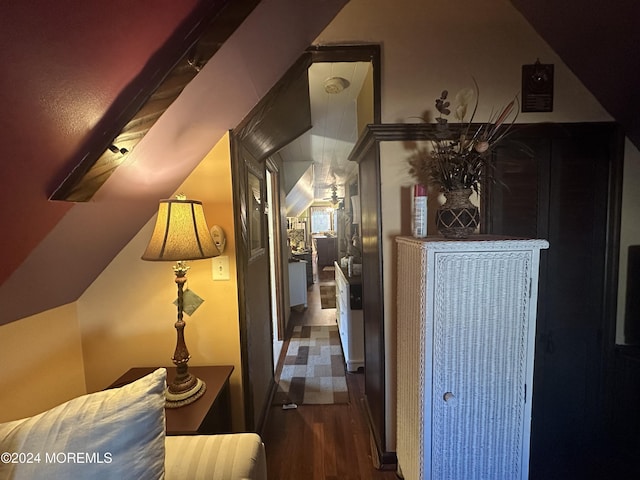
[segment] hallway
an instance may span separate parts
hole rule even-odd
[[[299,405],[297,409],[285,410],[279,405],[273,405],[270,409],[263,437],[266,449],[268,473],[269,478],[281,480],[387,480],[398,479],[394,471],[379,471],[374,468],[371,457],[369,431],[362,401],[364,393],[364,373],[346,373],[350,403],[325,405]],[[299,311],[293,308],[287,338],[282,350],[286,352],[289,336],[295,326],[336,325],[334,308],[321,309],[320,286],[334,283],[333,272],[320,272],[318,280],[308,289],[308,308]],[[277,368],[279,373],[282,366],[282,357]]]

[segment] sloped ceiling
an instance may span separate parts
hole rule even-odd
[[[4,68],[0,79],[2,142],[3,148],[0,220],[3,226],[2,258],[0,264],[0,325],[77,299],[122,248],[156,212],[158,199],[170,196],[225,132],[235,127],[314,40],[347,0],[262,0],[176,100],[90,202],[78,204],[47,200],[53,191],[71,171],[94,135],[101,135],[106,116],[131,100],[122,96],[136,80],[149,63],[157,59],[174,32],[184,27],[184,22],[197,21],[192,14],[204,5],[222,8],[226,1],[202,0],[149,0],[132,3],[126,0],[62,1],[35,0],[4,4],[0,18],[0,63]],[[163,63],[167,72],[178,58]]]
[[[120,93],[133,83],[150,59],[198,4],[197,0],[131,2],[124,0],[89,2],[78,0],[64,0],[57,2],[35,0],[26,2],[4,2],[0,19],[0,63],[3,67],[0,83],[2,113],[0,117],[3,148],[3,177],[0,197],[3,207],[0,211],[0,220],[3,227],[3,256],[0,265],[0,282],[4,282],[26,258],[28,254],[70,209],[73,205],[46,201],[53,189],[78,161],[77,155],[95,132],[111,108],[118,105]]]
[[[48,199],[75,166],[92,139],[101,136],[116,114],[136,96],[136,80],[152,64],[166,72],[179,58],[162,58],[175,32],[197,23],[197,11],[204,6],[220,9],[237,0],[91,0],[31,0],[3,2],[0,18],[0,138],[2,146],[2,178],[0,220],[3,229],[0,268],[0,325],[75,300],[154,213],[159,199],[170,195],[227,129],[234,128],[341,9],[348,0],[262,0],[176,100],[89,203],[75,204]],[[640,96],[638,92],[640,59],[639,2],[601,2],[597,0],[510,0],[514,4],[625,129],[629,138],[640,146]]]
[[[358,138],[357,101],[366,77],[371,68],[370,62],[316,62],[309,67],[309,91],[312,125],[310,129],[280,150],[279,154],[286,166],[285,181],[295,181],[285,185],[287,196],[286,203],[287,215],[296,216],[303,211],[315,200],[325,200],[331,197],[334,188],[340,189],[340,197],[344,196],[343,185],[357,175],[357,164],[347,160]],[[331,80],[338,81],[343,90],[333,90],[324,85]],[[290,179],[289,169],[298,173],[297,177]]]
[[[126,161],[127,156],[136,146],[160,117],[259,2],[259,0],[218,0],[214,2],[200,2],[185,21],[173,32],[168,40],[147,63],[131,84],[119,95],[119,99],[101,119],[101,128],[94,128],[88,143],[78,154],[78,162],[63,182],[52,194],[51,199],[73,201],[89,201],[120,164]]]

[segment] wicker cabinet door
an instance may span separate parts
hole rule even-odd
[[[550,245],[544,240],[504,238],[481,235],[465,241],[449,241],[438,237],[421,240],[409,237],[398,237],[397,382],[397,450],[398,468],[407,480],[527,480],[528,472],[538,275],[540,250]]]
[[[478,479],[507,480],[527,478],[526,465],[522,460],[528,456],[528,425],[530,419],[525,405],[527,388],[531,273],[532,251],[497,251],[493,252],[436,252],[433,258],[433,296],[428,299],[427,322],[433,324],[433,335],[425,350],[431,353],[433,382],[431,393],[431,475],[427,478],[470,480]]]

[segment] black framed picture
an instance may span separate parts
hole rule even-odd
[[[538,61],[534,64],[522,66],[522,89],[521,112],[553,112],[554,78],[554,64],[542,64]]]

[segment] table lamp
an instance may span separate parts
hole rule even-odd
[[[211,236],[200,201],[186,199],[185,195],[179,195],[174,199],[160,200],[156,223],[150,241],[141,259],[152,261],[176,261],[173,269],[178,290],[177,309],[177,319],[175,326],[177,333],[177,341],[175,351],[172,359],[177,368],[177,376],[168,384],[165,394],[167,407],[172,408],[188,405],[198,399],[205,392],[206,386],[202,380],[188,372],[188,363],[190,356],[184,338],[185,323],[183,319],[183,289],[188,268],[186,261],[215,257],[220,254]]]

